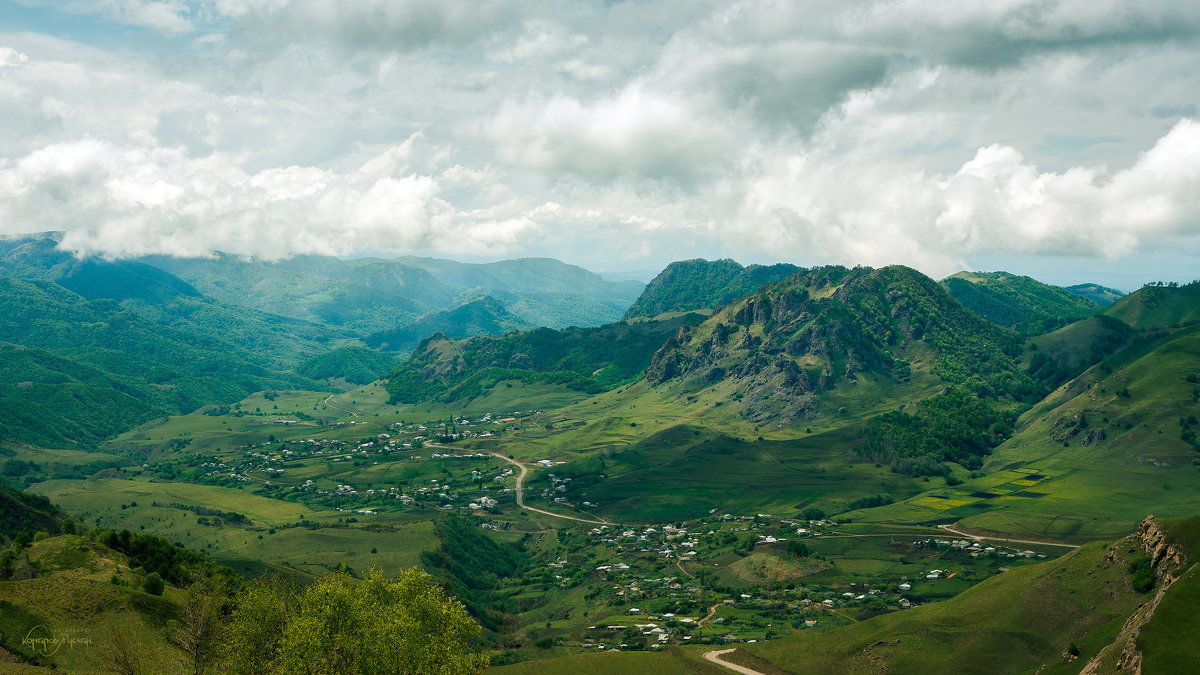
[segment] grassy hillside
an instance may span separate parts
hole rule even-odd
[[[653,317],[669,312],[719,307],[756,291],[766,284],[787,278],[797,270],[796,266],[783,263],[768,266],[758,265],[743,266],[731,259],[711,261],[695,259],[671,263],[648,284],[636,301],[625,313],[625,319],[642,316]]]
[[[487,295],[470,301],[452,309],[426,315],[404,326],[374,333],[368,336],[365,341],[368,346],[395,352],[410,351],[426,338],[439,333],[449,338],[464,338],[485,335],[502,335],[511,331],[519,331],[531,329],[533,325],[508,312],[500,301]]]
[[[1200,321],[1200,282],[1193,282],[1182,286],[1171,285],[1147,285],[1137,291],[1126,296],[1106,309],[1105,314],[1121,321],[1139,330],[1146,330],[1191,324]]]
[[[944,279],[941,283],[954,298],[973,311],[996,324],[1014,329],[1026,335],[1038,335],[1100,312],[1101,305],[1085,296],[1063,288],[1042,283],[1029,277],[1000,272],[987,273],[975,272],[961,272]]]
[[[421,343],[410,360],[389,374],[388,390],[393,401],[409,403],[435,398],[446,401],[468,399],[482,395],[500,382],[510,380],[528,383],[539,382],[562,386],[592,394],[611,389],[620,384],[639,377],[657,349],[683,326],[699,322],[704,317],[694,314],[685,314],[661,321],[623,322],[593,328],[541,329],[498,337],[478,337],[456,341],[438,335]]]

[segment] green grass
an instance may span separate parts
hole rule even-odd
[[[823,672],[878,672],[884,668],[898,672],[958,673],[993,672],[1000,663],[1009,673],[1029,669],[1056,659],[1068,642],[1079,639],[1090,631],[1125,615],[1135,607],[1142,597],[1128,589],[1122,578],[1124,566],[1106,564],[1107,547],[1095,543],[1054,561],[1018,568],[979,584],[949,600],[877,617],[828,632],[805,632],[778,640],[746,646],[747,651],[788,670]]]
[[[1137,648],[1145,654],[1142,664],[1143,672],[1152,673],[1188,672],[1194,670],[1200,662],[1200,658],[1197,654],[1194,636],[1200,634],[1200,621],[1195,610],[1200,602],[1200,572],[1193,562],[1192,567],[1172,585],[1152,617],[1142,628],[1137,639]]]

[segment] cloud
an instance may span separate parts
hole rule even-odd
[[[823,156],[789,157],[772,167],[749,189],[735,233],[759,249],[810,258],[815,251],[840,262],[873,264],[906,263],[940,275],[958,270],[969,255],[983,251],[1030,254],[1116,257],[1134,252],[1145,240],[1165,236],[1200,236],[1200,198],[1194,188],[1200,180],[1200,121],[1181,120],[1132,165],[1108,177],[1099,167],[1075,167],[1061,173],[1041,171],[1012,147],[997,144],[982,147],[953,173],[932,175],[866,169],[857,161]]]
[[[198,257],[219,250],[276,259],[299,253],[348,254],[364,250],[406,250],[433,248],[476,254],[500,254],[526,243],[539,229],[530,215],[498,218],[488,209],[462,213],[440,198],[437,177],[405,173],[397,153],[386,153],[344,175],[311,167],[285,167],[247,174],[223,155],[190,160],[181,149],[120,148],[94,139],[48,146],[18,160],[13,166],[0,169],[0,219],[8,233],[63,229],[62,247],[79,254],[124,257],[157,253]]]
[[[387,51],[407,51],[435,45],[461,47],[482,39],[496,32],[513,28],[519,18],[518,6],[509,0],[356,0],[352,2],[332,0],[246,0],[239,2],[221,2],[216,7],[236,20],[231,32],[243,40],[299,41],[333,45],[350,50],[373,49]]]

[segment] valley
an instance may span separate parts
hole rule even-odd
[[[12,319],[0,326],[3,478],[17,496],[62,509],[53,517],[6,496],[13,519],[0,534],[12,552],[1,590],[0,648],[29,667],[80,667],[85,656],[40,654],[18,640],[42,620],[82,631],[89,621],[135,626],[145,644],[174,650],[161,636],[171,603],[152,611],[134,608],[146,569],[100,547],[107,531],[160,536],[247,580],[275,577],[304,587],[341,570],[357,578],[421,567],[463,603],[482,628],[479,646],[497,672],[727,672],[710,655],[762,672],[928,667],[934,672],[963,672],[996,659],[1019,669],[1076,670],[1093,659],[1105,673],[1125,622],[1148,597],[1133,582],[1148,539],[1131,534],[1159,521],[1180,562],[1153,558],[1158,593],[1175,581],[1190,593],[1191,534],[1200,506],[1200,446],[1195,439],[1200,363],[1196,286],[1147,286],[1110,304],[1013,274],[961,274],[939,283],[909,268],[762,267],[693,260],[674,264],[623,317],[550,327],[530,300],[495,297],[457,314],[408,314],[427,335],[403,334],[410,354],[382,349],[383,301],[374,295],[337,319],[311,302],[363,268],[398,274],[386,261],[257,263],[157,261],[86,270],[30,245],[9,247],[3,299]],[[471,289],[561,269],[544,261],[476,268],[403,258],[394,263]],[[51,581],[120,597],[73,621],[28,589]],[[263,295],[271,274],[309,295]],[[271,308],[306,307],[283,317],[236,304],[239,294]],[[1147,616],[1148,635],[1181,629]],[[443,331],[448,321],[475,326],[455,336]],[[218,295],[216,283],[225,274],[239,284]],[[613,302],[613,288],[600,285],[596,302]],[[1179,658],[1147,645],[1146,658]],[[183,596],[172,580],[165,598]]]

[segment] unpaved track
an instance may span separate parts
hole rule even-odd
[[[722,655],[736,651],[735,647],[722,650],[716,650],[705,652],[701,655],[704,659],[734,671],[743,675],[767,675],[759,671],[726,661],[721,658]]]
[[[520,471],[516,479],[516,501],[518,507],[524,509],[553,517],[581,522],[597,524],[610,524],[606,521],[602,520],[594,520],[558,514],[537,508],[524,505],[523,483],[528,471],[527,467],[517,461],[497,452],[492,452],[493,455],[517,467]]]

